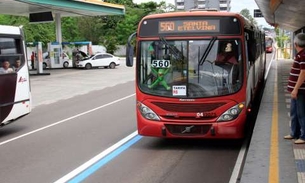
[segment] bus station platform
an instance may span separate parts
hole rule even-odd
[[[265,87],[252,137],[247,154],[244,160],[245,163],[238,182],[243,183],[305,183],[305,144],[294,144],[294,140],[287,140],[283,138],[286,135],[290,134],[290,94],[286,91],[290,69],[294,60],[276,59],[270,63],[270,68],[266,82]]]

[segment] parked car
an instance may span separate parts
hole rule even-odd
[[[76,66],[77,68],[81,68],[90,69],[94,67],[101,67],[113,69],[121,64],[120,63],[119,57],[117,57],[111,54],[107,53],[98,53],[96,54],[91,56],[83,59],[80,61],[76,61]]]
[[[69,57],[67,53],[64,52],[63,51],[61,56],[63,60],[62,61],[62,65],[54,67],[57,68],[62,68],[60,67],[65,68],[72,67],[72,61]],[[50,61],[50,56],[49,58],[48,51],[46,56],[43,55],[43,66],[44,70],[46,68],[52,68]]]
[[[63,52],[62,55],[63,61],[61,62],[63,62],[61,67],[65,68],[72,67],[72,61],[69,57],[67,53]],[[45,52],[45,54],[44,52],[42,56],[43,58],[43,69],[50,68],[52,68],[51,65],[50,61],[49,52]],[[30,59],[28,62],[29,69],[30,68],[32,68],[31,61]],[[37,60],[35,60],[34,67],[34,69],[37,69]],[[58,68],[58,67],[59,66],[55,67]]]
[[[48,52],[44,52],[42,55],[43,61],[43,69],[45,69],[49,67],[49,59],[48,61],[49,57],[49,53]],[[29,68],[33,68],[32,65],[31,60],[28,60],[28,66]],[[34,62],[34,69],[37,69],[37,57]],[[36,53],[35,56],[36,58]]]

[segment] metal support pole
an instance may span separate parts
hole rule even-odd
[[[42,74],[43,72],[43,65],[42,50],[42,43],[40,42],[38,42],[37,47],[37,65],[38,63],[37,68],[37,72],[38,74]]]

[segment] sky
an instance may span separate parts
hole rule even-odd
[[[253,0],[231,0],[231,12],[238,12],[238,13],[243,9],[248,9],[253,17],[253,15],[254,9],[258,9],[258,7],[255,1]],[[158,3],[162,1],[164,1],[167,3],[175,4],[175,0],[133,0],[134,3],[138,3],[147,2],[153,1]],[[256,22],[257,20],[258,25],[262,25],[263,27],[267,27],[271,28],[271,26],[266,22],[264,18],[255,18]]]

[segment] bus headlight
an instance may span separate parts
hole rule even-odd
[[[150,120],[160,121],[160,119],[157,114],[148,107],[140,102],[137,102],[137,107],[139,110],[142,116],[147,119]]]
[[[232,107],[223,113],[217,120],[217,122],[223,122],[232,120],[236,119],[241,112],[244,107],[244,103],[239,103],[241,104],[238,104]]]

